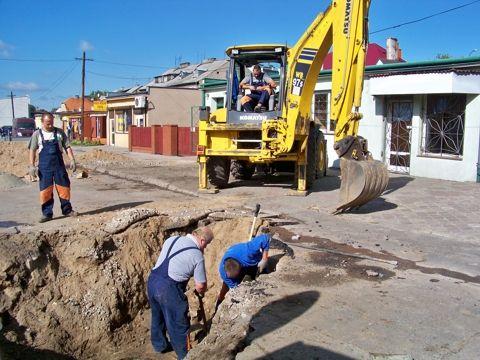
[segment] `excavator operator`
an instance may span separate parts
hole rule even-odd
[[[277,85],[268,75],[262,72],[260,67],[257,63],[253,68],[252,73],[246,76],[240,83],[240,89],[250,90],[250,93],[242,97],[241,100],[242,105],[245,111],[250,112],[262,112],[267,110],[269,99],[272,94],[273,90]]]

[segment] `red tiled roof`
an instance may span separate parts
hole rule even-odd
[[[63,102],[65,105],[67,111],[79,111],[80,108],[81,110],[82,102],[82,98],[72,97],[70,98],[69,98]],[[85,98],[84,102],[85,106],[85,111],[91,111],[92,109],[93,103],[89,98]]]
[[[366,61],[366,66],[376,65],[379,60],[386,60],[387,56],[386,49],[379,45],[375,43],[370,43],[368,47]],[[332,51],[326,57],[323,66],[323,70],[328,70],[332,68]]]

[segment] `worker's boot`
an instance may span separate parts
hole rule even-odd
[[[52,220],[52,216],[50,216],[42,215],[39,220],[39,223],[42,223],[47,222],[51,220]]]
[[[262,112],[262,108],[261,104],[257,104],[254,109],[254,112],[258,113]]]
[[[65,217],[76,217],[78,216],[78,212],[77,212],[73,210],[71,211],[67,214],[65,214]]]

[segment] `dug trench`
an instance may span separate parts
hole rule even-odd
[[[137,208],[115,212],[112,219],[90,226],[80,223],[68,229],[4,235],[0,239],[0,355],[0,359],[146,359],[157,358],[151,349],[149,337],[150,314],[146,289],[146,279],[160,252],[164,240],[175,234],[185,234],[201,224],[210,224],[216,238],[205,251],[209,289],[204,300],[207,319],[211,319],[220,285],[217,268],[225,250],[234,243],[246,241],[252,221],[245,211],[229,212],[224,210],[190,209],[168,214],[157,209]],[[188,289],[192,326],[191,337],[194,347],[204,335],[197,318],[198,302],[192,291]],[[281,249],[272,251],[273,263],[285,253]]]
[[[146,291],[146,279],[160,252],[164,240],[175,234],[184,234],[203,224],[211,225],[215,238],[205,252],[209,287],[204,302],[210,332],[205,336],[198,314],[199,304],[191,289],[187,291],[190,307],[192,348],[188,358],[199,359],[219,359],[236,358],[255,339],[305,313],[319,298],[321,289],[352,281],[386,281],[395,275],[395,270],[407,267],[408,263],[390,254],[375,253],[364,249],[356,249],[324,239],[305,236],[293,241],[293,233],[282,226],[272,226],[271,260],[268,272],[230,291],[213,319],[216,296],[221,285],[217,267],[224,252],[231,244],[246,241],[251,224],[248,211],[236,209],[220,209],[190,208],[169,213],[157,207],[118,210],[107,216],[96,216],[92,223],[80,220],[73,227],[46,231],[4,235],[0,239],[0,359],[153,359],[159,356],[152,351],[149,338],[150,313]],[[265,216],[257,225],[283,222]],[[171,353],[161,356],[167,359],[175,356]]]

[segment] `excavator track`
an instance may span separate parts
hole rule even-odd
[[[341,176],[340,199],[340,204],[334,212],[336,214],[357,208],[380,196],[386,188],[389,180],[387,168],[382,162],[375,160],[360,160],[362,161],[344,158],[340,159]]]

